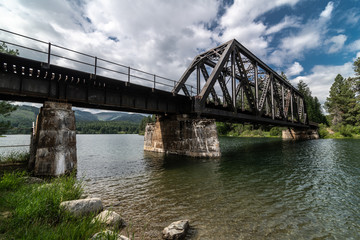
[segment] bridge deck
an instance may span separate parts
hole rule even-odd
[[[95,78],[93,74],[57,66],[6,54],[0,53],[0,99],[5,100],[41,103],[45,101],[62,101],[70,103],[74,106],[78,107],[143,113],[156,114],[175,114],[190,113],[192,104],[190,98],[180,95],[175,96],[170,92],[143,86],[101,76]]]

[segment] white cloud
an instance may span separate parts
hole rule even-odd
[[[296,17],[293,17],[285,16],[283,20],[277,24],[268,28],[266,31],[266,33],[267,35],[280,32],[282,30],[290,27],[294,28],[295,26],[296,28],[300,27],[300,19]]]
[[[296,75],[300,74],[304,69],[303,68],[299,62],[294,62],[294,64],[288,68],[286,72],[285,73],[288,78],[289,78]]]
[[[335,77],[339,74],[346,78],[349,77],[354,76],[353,66],[353,62],[348,62],[342,65],[331,66],[327,65],[317,65],[312,68],[310,75],[299,76],[291,80],[291,83],[295,86],[300,80],[304,81],[308,85],[312,92],[312,96],[317,97],[322,104],[325,102],[327,97],[329,93],[330,88],[334,81]]]
[[[296,59],[301,59],[307,51],[317,48],[321,48],[323,43],[326,41],[325,38],[327,34],[327,27],[331,13],[333,9],[333,3],[329,2],[325,9],[321,13],[317,19],[309,19],[306,23],[299,27],[300,29],[295,33],[290,34],[286,37],[283,37],[277,49],[270,53],[267,61],[277,66],[281,66],[286,65]]]
[[[349,49],[352,51],[356,51],[360,50],[360,39],[358,40],[357,40],[353,42],[349,45]]]
[[[328,51],[328,53],[333,53],[337,52],[343,48],[344,44],[348,37],[342,34],[341,34],[336,36],[335,36],[330,39],[328,41],[331,45]]]
[[[235,0],[233,5],[229,6],[226,10],[225,14],[220,18],[218,30],[220,35],[217,39],[220,42],[225,42],[231,39],[236,39],[240,42],[247,48],[260,58],[264,58],[267,54],[270,40],[266,35],[275,33],[275,32],[290,26],[290,23],[296,22],[295,18],[285,16],[284,20],[272,28],[267,26],[262,22],[257,20],[258,17],[267,12],[282,6],[295,6],[300,0],[278,0],[274,1],[262,0],[258,1],[246,0],[241,1],[239,0]]]
[[[355,59],[354,60],[354,61],[358,59],[356,58],[360,58],[360,53],[359,51],[356,55]]]
[[[331,16],[331,14],[333,10],[334,6],[333,2],[329,2],[324,10],[321,12],[320,17],[323,18],[330,18]]]
[[[348,9],[347,13],[342,17],[345,18],[346,23],[349,24],[354,25],[358,24],[358,23],[360,19],[359,9],[357,8],[353,8],[349,10]]]

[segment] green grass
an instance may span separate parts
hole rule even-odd
[[[94,215],[79,218],[71,216],[60,208],[60,202],[70,200],[79,199],[83,192],[83,187],[81,181],[76,180],[75,176],[65,176],[53,179],[40,184],[28,184],[26,180],[29,174],[25,172],[9,172],[0,177],[0,240],[5,239],[43,240],[82,239],[89,239],[96,233],[105,230],[107,226],[101,225],[98,221],[92,222]],[[127,235],[131,239],[135,239],[135,232],[131,225],[123,229],[123,235]],[[115,229],[113,235],[106,235],[104,239],[117,239],[117,235],[119,231]]]
[[[30,154],[29,152],[19,151],[18,152],[14,151],[16,152],[11,152],[7,154],[1,155],[0,156],[0,163],[19,163],[28,162],[30,158]]]
[[[15,172],[11,173],[5,173],[0,180],[0,213],[7,212],[10,217],[4,217],[2,213],[0,216],[0,239],[89,239],[92,235],[101,230],[100,223],[91,223],[93,216],[81,218],[75,218],[63,212],[59,206],[61,201],[71,200],[80,198],[83,190],[81,185],[74,176],[66,176],[54,179],[48,183],[40,184],[27,184],[25,180],[27,173],[23,172]]]

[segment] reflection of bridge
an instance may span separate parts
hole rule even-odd
[[[203,126],[205,120],[195,120],[207,118],[223,121],[260,123],[305,129],[310,127],[307,117],[304,99],[301,93],[243,46],[234,39],[226,43],[199,55],[195,58],[178,82],[139,70],[28,37],[0,29],[0,31],[32,42],[28,45],[16,43],[12,41],[2,41],[21,50],[22,55],[30,55],[32,59],[4,54],[0,54],[0,99],[41,103],[48,101],[64,102],[80,107],[157,114],[163,116],[152,129],[148,128],[149,133],[145,145],[146,150],[176,152],[175,148],[185,148],[182,154],[198,156],[208,156],[208,154],[192,154],[195,150],[192,140],[186,143],[172,140],[178,138],[183,139],[195,134],[197,139],[202,138],[207,138],[210,131],[207,126],[215,124]],[[202,142],[200,148],[206,148],[206,152],[211,152],[211,146],[218,144],[216,136],[215,143]],[[46,58],[46,62],[35,60],[34,53],[43,54]],[[192,122],[193,128],[186,125],[187,121],[203,121],[198,125]],[[165,130],[164,121],[169,121],[169,129]],[[68,55],[60,55],[59,51],[68,52]],[[46,50],[40,50],[45,43]],[[196,86],[193,92],[192,81]],[[66,67],[60,65],[66,61]],[[208,129],[204,132],[198,129]],[[57,64],[50,64],[55,60]],[[194,128],[187,133],[187,129]],[[158,135],[156,129],[160,129]]]

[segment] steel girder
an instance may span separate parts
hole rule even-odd
[[[200,115],[206,109],[207,113],[211,107],[235,113],[242,112],[260,117],[269,117],[273,119],[308,124],[306,112],[306,108],[303,95],[287,81],[258,58],[237,41],[234,39],[197,56],[196,56],[188,68],[184,73],[171,92],[175,95],[179,93],[182,89],[184,94],[193,98],[196,102],[194,111]],[[196,96],[190,96],[186,88],[185,83],[191,84],[192,82],[196,82]],[[191,78],[191,74],[196,70],[196,76]]]

